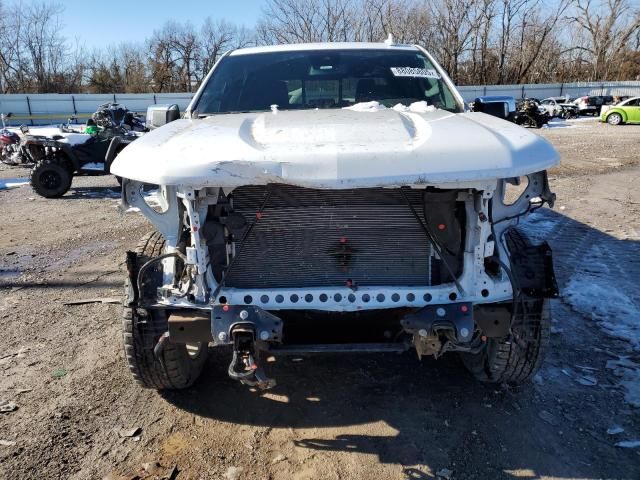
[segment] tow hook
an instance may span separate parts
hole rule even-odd
[[[228,370],[229,377],[239,381],[243,384],[263,390],[267,390],[273,388],[276,384],[275,380],[267,377],[263,369],[258,363],[258,354],[255,347],[255,333],[253,329],[242,326],[238,326],[232,330],[233,346],[233,355]]]
[[[267,377],[259,362],[259,352],[268,349],[269,344],[277,344],[282,342],[283,328],[283,321],[274,315],[253,305],[230,305],[224,304],[215,306],[211,318],[211,332],[214,345],[233,345],[233,356],[227,372],[230,377],[244,384],[263,390],[273,388],[276,384],[275,380]]]

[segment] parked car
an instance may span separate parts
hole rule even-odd
[[[619,125],[624,123],[635,124],[640,123],[640,97],[632,97],[602,112],[600,119],[602,122],[606,122],[612,125]]]
[[[113,162],[112,172],[123,177],[122,206],[137,206],[155,227],[126,258],[127,272],[122,326],[126,360],[134,378],[143,386],[160,390],[190,387],[204,368],[209,346],[230,348],[229,377],[258,388],[273,387],[261,360],[267,354],[398,352],[414,348],[419,356],[458,352],[469,371],[481,381],[522,383],[534,376],[548,344],[550,323],[548,298],[558,296],[548,244],[534,244],[516,225],[527,214],[554,201],[545,170],[559,164],[559,155],[545,139],[514,124],[481,112],[465,112],[463,99],[445,72],[423,48],[386,42],[281,45],[238,49],[224,55],[206,78],[185,113],[185,117],[155,129],[126,148]],[[163,209],[150,207],[141,193],[143,182],[159,185]],[[507,185],[521,184],[522,193],[505,200]]]
[[[507,120],[511,120],[517,109],[516,106],[516,101],[514,97],[510,96],[482,96],[475,99],[472,105],[472,110],[478,112],[483,112]]]
[[[613,97],[613,101],[612,103],[608,105],[604,105],[601,107],[600,114],[601,116],[610,109],[614,107],[612,106],[618,105],[633,97],[627,95],[623,95],[621,96],[615,96]]]
[[[566,118],[576,118],[578,115],[578,106],[568,102],[565,97],[551,97],[544,99],[540,102],[540,106],[548,113],[551,118],[555,117]]]
[[[600,115],[600,112],[603,105],[607,105],[611,104],[614,100],[612,96],[584,96],[577,99],[573,102],[577,105],[578,109],[578,113],[581,115]]]

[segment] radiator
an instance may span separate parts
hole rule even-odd
[[[429,286],[431,278],[431,247],[424,232],[399,189],[381,189],[318,190],[282,185],[240,187],[233,191],[233,210],[246,218],[247,226],[234,234],[237,257],[225,281],[227,287],[262,289],[347,286]],[[422,191],[405,189],[404,193],[424,222]],[[240,241],[253,222],[257,222],[241,246]],[[262,211],[257,220],[256,212]]]

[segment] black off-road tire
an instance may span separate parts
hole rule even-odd
[[[549,299],[536,299],[528,297],[523,294],[516,305],[512,305],[517,313],[512,326],[510,335],[504,338],[488,338],[483,349],[478,353],[460,353],[461,358],[465,366],[478,381],[496,383],[521,384],[531,379],[541,367],[549,342],[551,321]],[[510,250],[529,244],[528,240],[519,230],[513,229],[507,233],[507,243]]]
[[[55,160],[49,159],[44,159],[36,163],[31,172],[30,181],[31,187],[37,194],[46,198],[58,198],[63,196],[69,189],[72,182],[73,174],[66,167]]]
[[[166,341],[159,359],[154,355],[154,348],[163,334],[168,331],[168,322],[166,310],[145,309],[123,305],[123,339],[126,362],[136,382],[146,388],[161,390],[168,389],[183,389],[191,386],[201,374],[208,352],[207,342],[192,346]],[[165,239],[157,232],[151,232],[143,237],[136,248],[138,269],[150,259],[163,253]]]

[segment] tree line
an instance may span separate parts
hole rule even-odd
[[[0,0],[0,93],[88,92],[93,93],[194,92],[224,51],[240,47],[286,43],[353,41],[380,42],[390,34],[397,43],[416,43],[425,46],[459,85],[538,83],[613,80],[640,80],[640,7],[635,0],[266,0],[261,16],[252,28],[235,25],[223,19],[205,18],[200,25],[168,21],[144,41],[117,45],[89,51],[81,44],[63,36],[64,7],[60,4],[44,3],[19,4]]]

